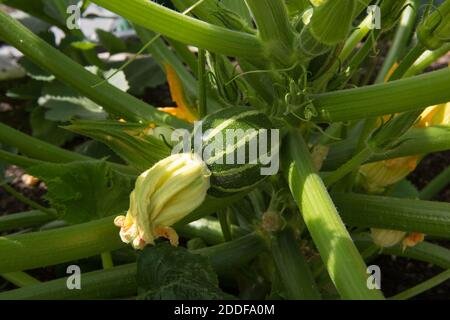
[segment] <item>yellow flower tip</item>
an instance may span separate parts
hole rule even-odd
[[[412,233],[405,237],[402,242],[403,246],[403,250],[404,250],[409,247],[413,247],[420,243],[424,241],[425,237],[425,234],[416,232],[412,232]]]
[[[158,162],[151,168],[140,175],[136,181],[135,189],[130,195],[130,207],[126,215],[116,217],[114,221],[115,225],[121,228],[119,233],[123,242],[132,244],[135,249],[142,249],[148,244],[154,244],[154,240],[161,237],[168,239],[172,245],[178,246],[178,235],[170,226],[181,220],[203,203],[210,185],[209,178],[211,174],[206,165],[199,157],[191,153],[183,153],[170,156]]]
[[[192,123],[199,119],[198,118],[193,108],[189,105],[185,96],[182,83],[175,70],[171,65],[167,63],[163,65],[166,73],[167,78],[172,99],[177,105],[177,108],[168,107],[164,108],[159,108],[160,111],[166,112],[174,116]]]
[[[126,119],[125,121],[122,117],[121,119],[120,117],[119,122],[124,123],[126,123]]]
[[[122,216],[117,216],[114,220],[114,225],[118,227],[123,227],[125,219],[125,216],[121,215]]]

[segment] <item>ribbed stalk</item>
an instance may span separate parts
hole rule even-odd
[[[12,230],[20,228],[25,228],[40,225],[54,220],[54,216],[37,210],[25,212],[4,215],[0,217],[0,232]]]
[[[7,237],[0,238],[0,255],[9,258],[0,260],[0,273],[5,273],[15,271],[22,271],[88,257],[120,248],[124,246],[118,235],[118,229],[114,225],[112,217],[68,227],[47,231],[30,233]]]
[[[198,237],[202,239],[206,244],[213,245],[222,243],[225,241],[220,222],[215,219],[211,218],[203,218],[185,225],[181,225],[176,228],[177,232],[184,237],[189,238],[194,238]],[[235,239],[244,235],[247,233],[242,229],[241,229],[236,226],[232,225],[230,229],[231,233]]]
[[[293,61],[293,46],[294,34],[288,15],[284,1],[280,0],[246,0],[254,18],[257,26],[259,36],[268,50],[268,55],[273,58],[278,62],[289,66]]]
[[[416,61],[408,70],[405,74],[404,77],[408,77],[413,76],[420,73],[428,67],[434,62],[446,54],[450,51],[450,43],[447,43],[440,48],[436,50],[432,51],[427,51],[418,59]]]
[[[300,250],[299,243],[297,242],[292,230],[287,229],[274,236],[273,235],[271,247],[272,254],[278,273],[281,279],[286,292],[286,299],[293,300],[315,300],[322,299],[310,269],[303,254]]]
[[[446,238],[450,238],[450,204],[441,202],[436,202],[368,195],[358,194],[348,194],[338,193],[332,195],[333,201],[339,209],[342,218],[346,224],[356,227],[367,227],[405,231],[413,231]]]
[[[132,263],[103,270],[86,273],[82,273],[82,290],[68,290],[66,284],[67,278],[58,279],[36,285],[0,293],[0,300],[35,299],[56,299],[60,300],[65,299],[104,299],[125,298],[136,295],[137,288],[136,279],[136,264]],[[218,274],[222,274],[234,269],[249,261],[258,255],[265,247],[261,237],[257,235],[253,234],[225,244],[193,251],[194,253],[203,254],[209,257],[214,268]]]
[[[414,63],[426,50],[425,46],[424,46],[419,43],[418,43],[406,56],[395,70],[391,77],[390,78],[391,82],[402,78],[408,70]]]
[[[290,152],[293,162],[290,167],[288,180],[293,196],[302,212],[303,218],[332,280],[343,299],[383,299],[382,294],[378,291],[369,290],[366,285],[367,277],[367,268],[343,223],[323,183],[315,169],[308,149],[300,133],[296,132],[289,137],[289,144]]]
[[[140,120],[153,121],[160,124],[166,123],[181,126],[187,126],[184,122],[158,111],[142,101],[122,91],[106,82],[99,86],[94,86],[103,80],[98,77],[81,66],[47,43],[4,12],[0,12],[0,38],[17,48],[19,50],[31,60],[42,68],[54,74],[57,79],[76,90],[101,106],[107,111],[111,113],[129,120]]]
[[[407,0],[407,6],[404,10],[397,28],[396,33],[391,46],[376,79],[376,83],[383,83],[389,71],[392,67],[398,60],[405,49],[411,36],[417,16],[418,0]]]
[[[12,128],[0,122],[0,143],[19,149],[18,150],[22,153],[39,160],[53,162],[66,162],[88,160],[89,158],[80,154],[57,147],[51,144],[32,137],[26,134]]]
[[[104,270],[82,273],[82,277],[81,290],[68,290],[67,285],[67,277],[50,281],[36,285],[4,292],[0,293],[0,300],[56,300],[79,299],[109,299],[130,297],[136,294],[137,287],[136,282],[136,264],[133,263]]]
[[[256,233],[252,233],[232,241],[210,247],[195,250],[195,252],[204,255],[209,256],[212,264],[217,273],[222,274],[226,274],[234,270],[237,265],[242,265],[250,261],[263,251],[266,250],[266,246],[261,236]]]
[[[119,239],[119,231],[113,222],[114,217],[109,217],[90,222],[48,231],[36,232],[14,236],[0,238],[0,256],[11,256],[11,259],[0,259],[0,274],[9,272],[26,270],[70,261],[85,258],[120,248],[126,245]],[[198,222],[183,226],[180,222],[176,228],[183,235],[196,237],[204,235],[208,243],[220,243],[220,226],[216,223],[214,229],[210,224]],[[207,201],[197,210],[203,212],[216,212],[216,202]],[[248,241],[249,250],[260,248],[259,236],[251,236],[252,241]],[[237,235],[243,234],[240,230],[234,229]]]
[[[446,248],[440,246],[429,242],[422,242],[413,247],[408,248],[404,250],[401,244],[389,248],[385,248],[380,252],[383,254],[396,256],[401,257],[405,257],[429,263],[440,267],[446,269],[450,269],[450,250]],[[369,234],[360,234],[353,236],[356,245],[362,250],[364,250],[374,244]]]
[[[43,161],[58,163],[65,163],[77,161],[81,161],[94,160],[92,158],[61,148],[28,135],[10,127],[0,123],[0,143],[16,148],[22,153],[34,159],[29,159],[15,155],[0,151],[0,159],[22,166],[25,168],[32,165],[39,164],[39,161],[33,160],[36,159]],[[108,164],[115,169],[121,172],[131,174],[136,173],[133,168],[118,164],[109,162]]]
[[[442,126],[435,126],[437,127],[419,128],[413,128],[403,137],[402,142],[398,147],[391,151],[375,154],[365,163],[397,158],[400,157],[411,156],[443,151],[450,149],[450,128]],[[328,171],[334,170],[350,159],[356,150],[357,140],[351,140],[340,143],[338,143],[331,148],[327,158],[324,163],[323,170]]]
[[[418,76],[396,81],[359,88],[347,90],[343,90],[322,94],[312,96],[313,102],[319,114],[315,121],[322,122],[331,122],[355,120],[365,118],[409,111],[425,108],[431,105],[444,103],[450,101],[450,69],[443,69]]]
[[[314,81],[314,87],[317,92],[321,92],[325,87],[328,82],[333,77],[335,73],[343,62],[347,60],[358,45],[367,35],[371,31],[371,27],[373,20],[372,16],[368,15],[351,34],[346,41],[342,50],[339,56],[330,68],[330,70]]]
[[[128,0],[125,5],[124,0],[93,0],[93,2],[124,17],[137,24],[156,32],[184,43],[193,45],[218,53],[231,56],[245,57],[251,59],[261,59],[263,52],[261,43],[255,36],[240,32],[233,31],[186,16],[150,1],[140,0]]]

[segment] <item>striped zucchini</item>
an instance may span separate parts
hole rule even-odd
[[[274,127],[268,117],[262,111],[247,107],[233,107],[220,110],[203,118],[201,127],[196,126],[192,135],[194,152],[201,153],[202,158],[206,163],[211,173],[209,194],[216,197],[229,196],[233,194],[246,191],[261,182],[266,176],[260,174],[261,166],[260,155],[265,156],[270,155],[271,146],[270,131]],[[260,129],[267,129],[267,146],[260,149],[260,141],[259,137]],[[198,141],[202,141],[201,146]]]

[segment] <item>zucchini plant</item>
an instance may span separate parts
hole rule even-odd
[[[46,10],[24,5],[23,1],[7,0],[6,5],[22,9],[72,35],[77,46],[85,49],[81,58],[43,39],[6,13],[0,10],[0,39],[21,51],[33,70],[40,70],[81,98],[101,108],[101,117],[74,115],[59,122],[61,132],[85,136],[107,147],[101,157],[62,148],[50,138],[45,141],[25,134],[0,122],[0,144],[11,148],[0,150],[1,161],[21,168],[46,183],[48,208],[22,197],[35,210],[0,217],[0,274],[18,288],[0,293],[0,299],[140,298],[145,299],[408,299],[449,278],[450,250],[425,239],[450,238],[450,204],[431,201],[449,182],[448,167],[421,191],[405,179],[426,155],[450,149],[450,69],[445,66],[431,71],[427,68],[450,51],[450,1],[395,0],[171,0],[170,8],[153,0],[90,0],[130,22],[140,43],[138,50],[108,42],[110,50],[134,52],[125,64],[113,70],[96,56],[95,44],[86,46],[81,31],[65,30],[66,7],[71,1],[50,1]],[[380,254],[398,255],[434,264],[444,269],[442,275],[388,298],[371,270],[371,261]],[[129,86],[116,84],[115,79],[143,56],[152,58],[165,72],[175,107],[155,107],[126,92]],[[83,264],[81,276],[84,290],[68,290],[65,274],[43,282],[29,270]],[[64,113],[67,103],[53,104],[52,108]],[[2,185],[11,191],[7,180]]]

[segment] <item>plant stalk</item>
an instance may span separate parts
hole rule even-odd
[[[299,132],[293,132],[289,138],[290,155],[293,161],[288,172],[288,180],[291,191],[302,213],[303,218],[327,268],[329,274],[339,293],[343,299],[383,299],[382,293],[375,290],[369,290],[367,286],[367,268],[343,223],[323,183],[315,169],[307,146]]]

